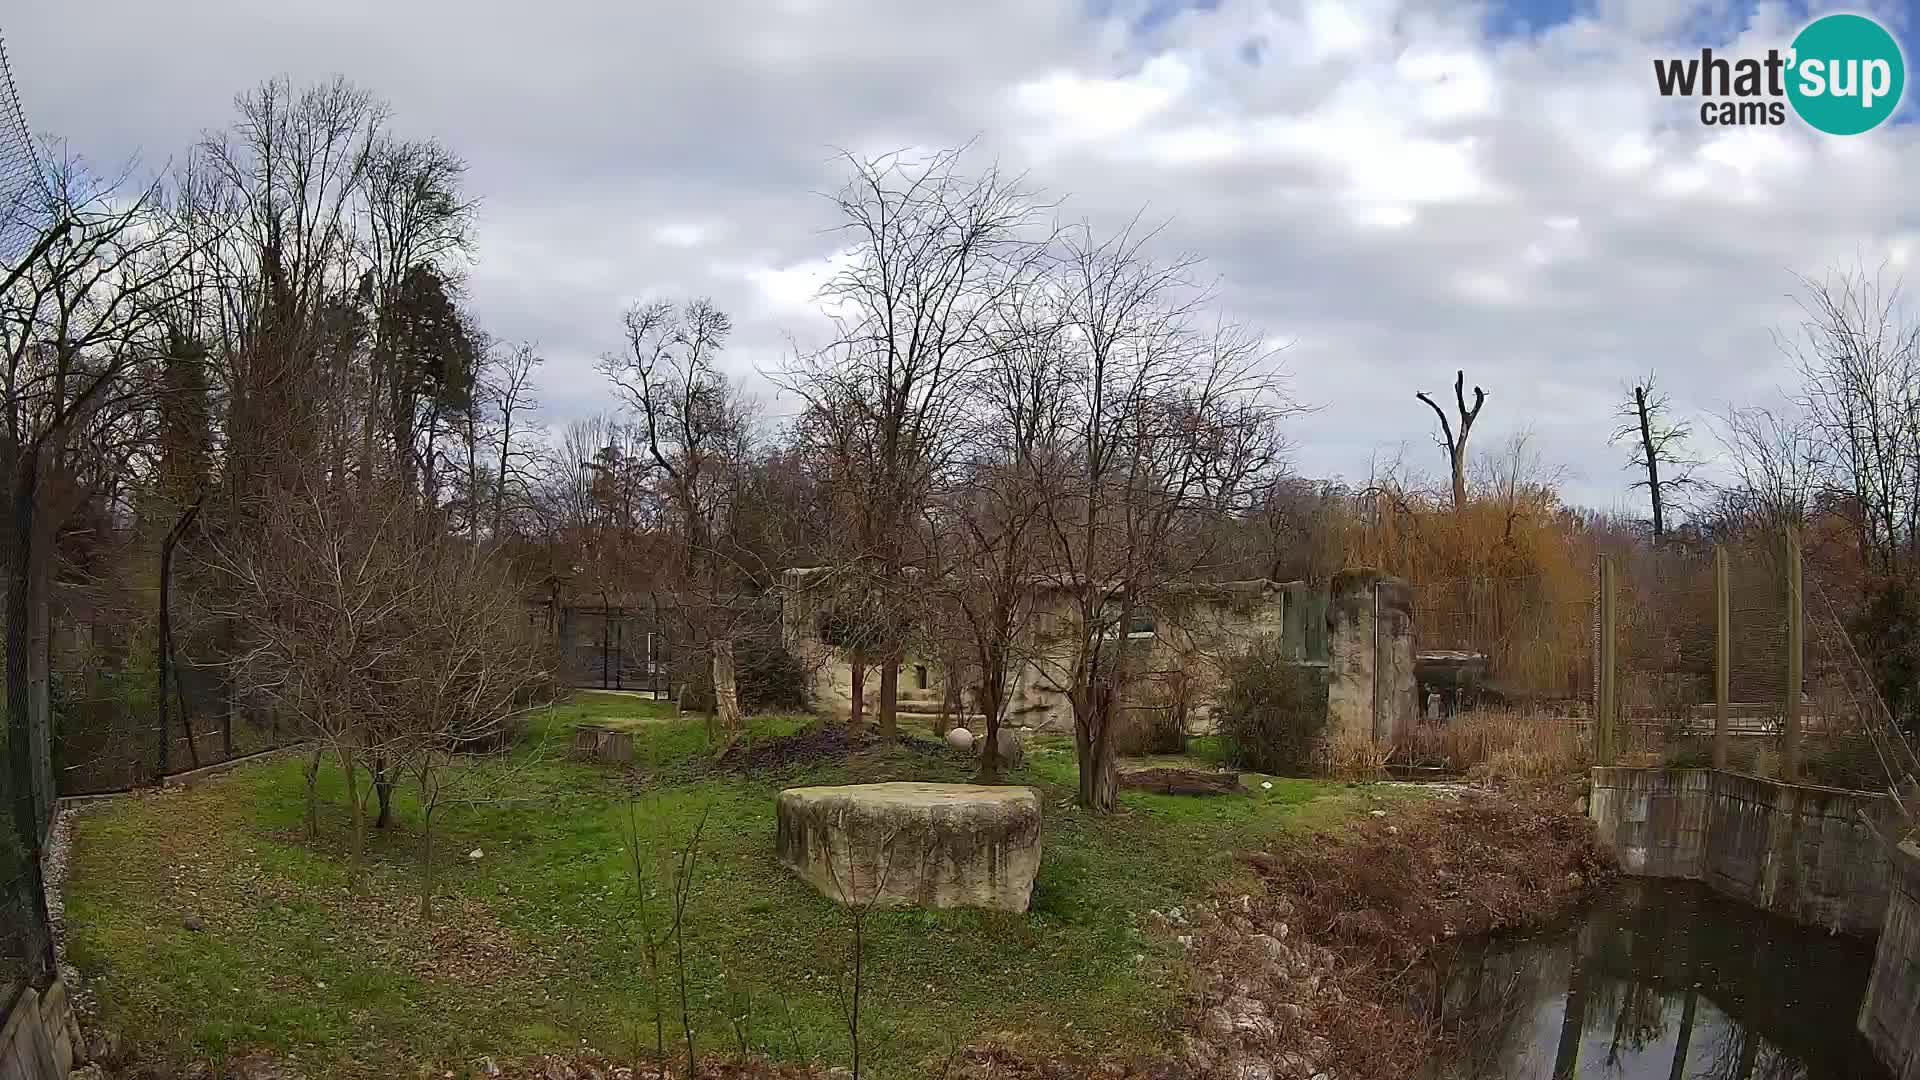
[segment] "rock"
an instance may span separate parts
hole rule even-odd
[[[941,908],[974,907],[1025,912],[1041,857],[1041,809],[1038,794],[1029,788],[927,783],[885,783],[788,789],[777,796],[776,857],[826,896],[849,904],[912,905]]]
[[[1272,935],[1262,933],[1251,936],[1250,941],[1264,951],[1269,959],[1279,962],[1284,962],[1287,958],[1287,952],[1281,941]]]
[[[477,1071],[486,1077],[497,1077],[501,1075],[501,1069],[491,1056],[483,1056],[477,1064]]]
[[[86,1039],[85,1056],[88,1061],[109,1065],[117,1064],[120,1060],[121,1052],[121,1042],[117,1032],[107,1029],[97,1029]]]
[[[999,765],[1002,769],[1014,769],[1020,767],[1024,760],[1024,744],[1018,735],[1006,727],[1000,727],[993,742],[998,747]],[[988,743],[983,737],[975,743],[974,750],[977,756],[984,756]]]
[[[975,741],[971,732],[963,727],[955,727],[946,734],[946,743],[955,750],[968,751],[973,747]]]
[[[1226,1065],[1226,1075],[1234,1080],[1275,1080],[1275,1072],[1271,1064],[1257,1057],[1241,1054],[1236,1054],[1228,1058]]]
[[[484,854],[482,849],[476,848],[467,853],[470,860],[478,860],[482,858]]]
[[[1202,1025],[1211,1033],[1221,1038],[1238,1037],[1263,1041],[1274,1036],[1275,1027],[1268,1009],[1264,1003],[1250,997],[1235,995],[1221,1004],[1210,1008],[1203,1014]]]
[[[205,922],[199,917],[195,915],[188,915],[183,920],[184,927],[189,931],[197,933],[205,932],[206,928]]]

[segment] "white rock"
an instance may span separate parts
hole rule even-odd
[[[970,731],[963,727],[955,727],[949,731],[946,737],[946,741],[949,746],[957,750],[966,751],[972,748],[974,741],[974,737]]]
[[[1261,784],[1262,789],[1267,790],[1271,790],[1273,787],[1272,781],[1263,781]]]
[[[468,857],[471,860],[480,860],[483,856],[483,851],[479,848],[475,848],[469,852]]]

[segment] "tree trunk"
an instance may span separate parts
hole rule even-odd
[[[365,820],[364,805],[360,797],[359,792],[355,755],[350,738],[344,738],[339,745],[339,755],[345,772],[351,824],[350,859],[350,880],[352,888],[358,892],[363,883],[365,840]]]
[[[306,838],[310,843],[318,840],[318,810],[317,781],[324,751],[322,747],[317,745],[305,766],[304,773],[306,785]]]
[[[387,761],[384,756],[377,756],[373,759],[370,771],[378,808],[375,824],[376,829],[385,830],[390,827],[392,819],[391,804],[395,783]]]
[[[1653,540],[1657,543],[1663,539],[1664,533],[1663,504],[1658,467],[1658,455],[1652,434],[1645,387],[1635,387],[1634,395],[1642,443],[1642,450],[1648,475],[1648,483],[1651,505]]]
[[[433,806],[431,802],[425,802],[421,808],[423,843],[422,853],[420,913],[423,923],[431,918],[434,879],[433,874]]]
[[[856,652],[850,660],[851,699],[848,721],[849,736],[859,736],[864,728],[864,693],[866,677],[866,666],[864,657]]]
[[[985,716],[983,743],[978,756],[978,781],[984,784],[1000,783],[1003,765],[1000,755],[1000,746],[997,738],[1002,725],[1002,710],[1004,670],[996,671],[990,668],[982,674],[980,710]]]
[[[714,635],[711,644],[714,709],[720,730],[731,736],[741,730],[744,720],[738,694],[733,641],[725,635]]]
[[[886,658],[881,667],[879,694],[879,734],[882,739],[890,741],[897,735],[897,704],[900,661],[896,654]]]
[[[1096,812],[1110,812],[1117,807],[1118,778],[1109,729],[1114,695],[1110,689],[1096,686],[1082,689],[1075,704],[1075,724],[1076,748],[1079,760],[1078,799],[1081,806]]]
[[[955,724],[955,717],[961,712],[961,682],[960,665],[950,660],[945,666],[941,708],[934,725],[935,737],[944,738]]]

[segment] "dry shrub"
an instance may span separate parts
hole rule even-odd
[[[1237,854],[1261,878],[1264,889],[1200,906],[1191,925],[1193,978],[1187,1010],[1184,1059],[1203,1080],[1265,1075],[1298,1080],[1322,1073],[1350,1080],[1385,1080],[1424,1075],[1448,1058],[1457,1038],[1416,1003],[1431,984],[1433,954],[1456,938],[1544,923],[1576,908],[1618,872],[1566,787],[1526,785],[1496,795],[1476,793],[1385,806],[1339,833],[1284,840],[1268,851]]]
[[[1385,767],[1393,752],[1392,747],[1379,745],[1370,739],[1340,733],[1327,741],[1327,773],[1335,778],[1355,780],[1379,779],[1385,772]]]
[[[1538,713],[1498,710],[1479,710],[1462,714],[1443,724],[1418,726],[1410,742],[1413,761],[1440,765],[1449,771],[1486,782],[1541,781],[1576,775],[1587,766],[1589,758],[1579,727]]]
[[[1556,916],[1581,902],[1596,885],[1611,880],[1617,869],[1567,788],[1530,784],[1494,796],[1467,792],[1354,824],[1344,831],[1275,851],[1242,857],[1260,871],[1270,890],[1290,897],[1304,931],[1378,975],[1401,971],[1441,940],[1536,924]]]

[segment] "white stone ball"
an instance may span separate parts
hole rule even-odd
[[[946,740],[949,746],[957,750],[966,751],[972,748],[974,741],[974,737],[970,731],[963,727],[955,727],[947,733]]]

